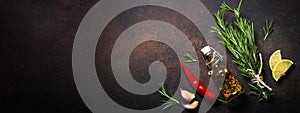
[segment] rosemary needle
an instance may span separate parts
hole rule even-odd
[[[166,86],[162,83],[159,91],[158,92],[165,97],[169,99],[167,101],[165,100],[161,100],[161,102],[165,103],[162,105],[166,106],[162,109],[166,109],[174,105],[179,104],[179,102],[173,95],[169,95],[167,92]]]
[[[264,35],[264,40],[266,40],[266,39],[270,34],[272,31],[273,21],[270,21],[270,23],[267,19],[266,21],[265,26],[263,29],[265,36]]]
[[[185,53],[182,55],[188,59],[184,61],[186,63],[190,63],[198,61],[191,55],[187,53]]]

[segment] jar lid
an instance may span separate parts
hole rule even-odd
[[[204,55],[205,54],[211,51],[211,50],[210,46],[205,46],[205,47],[201,49],[201,51]]]

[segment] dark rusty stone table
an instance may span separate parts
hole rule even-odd
[[[20,1],[14,0],[9,1],[1,1],[2,8],[1,41],[1,60],[0,99],[1,107],[0,111],[6,113],[10,112],[49,113],[87,113],[91,112],[85,105],[81,99],[74,82],[72,70],[72,50],[74,38],[78,27],[81,21],[87,12],[98,0],[62,0],[58,1],[48,0],[39,1],[35,0]],[[264,64],[263,73],[264,77],[273,88],[275,94],[266,102],[257,102],[257,97],[246,93],[239,98],[236,103],[236,107],[228,105],[216,104],[210,109],[209,113],[254,113],[258,112],[267,113],[293,113],[300,112],[300,100],[298,96],[300,95],[300,79],[298,62],[300,62],[300,40],[299,36],[300,16],[299,10],[300,2],[297,0],[262,0],[258,1],[244,0],[241,10],[243,16],[254,22],[256,40],[259,50],[263,55]],[[201,40],[202,34],[186,19],[178,14],[168,10],[155,7],[144,6],[144,8],[137,9],[132,12],[125,13],[118,19],[113,20],[111,28],[115,28],[114,31],[108,30],[104,36],[111,36],[122,32],[128,25],[138,21],[150,19],[163,20],[174,25],[188,35],[195,48],[200,48],[205,46],[206,42]],[[171,69],[175,71],[168,71],[169,74],[176,76],[180,73],[179,62],[171,48],[161,43],[153,41],[149,41],[144,43],[136,48],[131,55],[130,59],[131,69],[134,79],[140,82],[146,82],[150,79],[147,72],[149,66],[151,62],[158,60],[165,63],[167,69]],[[283,57],[290,59],[296,63],[286,76],[276,82],[272,78],[268,63],[268,58],[276,49],[281,49]],[[109,46],[110,42],[105,44],[97,48],[96,57],[96,65],[101,71],[110,70],[98,54],[109,54],[111,49]],[[231,56],[227,55],[228,66],[241,82],[246,92],[249,91],[248,80],[240,76],[234,65],[231,61]],[[274,20],[273,32],[268,39],[263,40],[263,29],[265,19]],[[216,12],[222,0],[199,0],[212,12]],[[227,1],[228,5],[235,6],[239,3],[237,0],[233,1]],[[205,66],[200,65],[202,75],[206,73]],[[203,83],[207,84],[208,77],[202,76]],[[169,80],[170,84],[178,84],[176,80]],[[107,83],[103,80],[105,84],[113,88],[118,87]],[[132,16],[137,17],[133,19],[125,20]],[[185,112],[197,112],[192,110],[186,110]],[[105,41],[110,41],[113,39],[106,39]],[[202,60],[199,64],[204,64]],[[140,65],[141,61],[145,65]],[[196,52],[201,55],[199,50]],[[154,102],[151,104],[160,104]]]

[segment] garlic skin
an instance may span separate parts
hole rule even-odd
[[[182,106],[185,107],[187,109],[195,109],[198,105],[199,102],[198,101],[194,101],[194,102],[190,104],[186,104]]]
[[[195,94],[190,92],[189,91],[180,89],[181,95],[182,96],[184,100],[189,101],[193,100],[195,98]]]

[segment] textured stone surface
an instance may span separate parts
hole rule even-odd
[[[1,1],[1,18],[2,22],[1,27],[0,55],[1,63],[0,96],[1,112],[60,113],[88,113],[90,112],[81,99],[78,93],[73,79],[72,68],[72,46],[76,31],[81,21],[85,14],[98,0],[58,0],[60,1],[46,0],[41,1],[33,0],[11,0],[9,1]],[[251,96],[246,93],[238,99],[236,107],[225,105],[217,104],[208,112],[215,113],[239,113],[272,112],[277,113],[300,112],[299,103],[300,88],[298,87],[300,83],[300,70],[297,64],[300,60],[299,54],[300,52],[299,25],[300,27],[299,1],[295,0],[262,0],[258,1],[244,0],[241,11],[242,15],[254,22],[256,33],[256,38],[257,44],[264,57],[264,68],[263,73],[264,77],[273,88],[276,94],[267,102],[257,102],[256,96]],[[131,15],[123,15],[125,20],[115,20],[115,22],[124,23],[116,26],[116,31],[111,31],[106,35],[112,35],[126,28],[126,23],[143,19],[154,17],[159,20],[165,20],[179,28],[189,37],[195,48],[201,48],[206,44],[201,35],[193,25],[179,15],[170,11],[164,10],[159,13],[152,13],[159,10],[157,8],[150,7],[139,10]],[[154,42],[147,42],[134,50],[131,58],[133,73],[140,73],[139,71],[148,69],[150,62],[155,58],[167,62],[171,59],[176,58],[169,47],[160,43]],[[268,64],[268,56],[277,49],[281,49],[283,57],[293,60],[296,64],[287,75],[277,82],[273,80]],[[263,33],[262,28],[266,19],[275,21],[273,32],[267,40],[263,41]],[[211,12],[215,12],[218,8],[222,0],[200,0]],[[247,79],[237,76],[247,92],[249,88],[246,84]],[[234,75],[239,75],[234,64],[228,63],[229,67]],[[173,63],[170,61],[166,67],[179,69],[175,59]],[[145,82],[149,79],[146,72],[142,78],[136,77],[139,82]],[[203,61],[200,61],[201,75],[205,75],[206,71]],[[126,20],[126,16],[134,16],[136,20]],[[203,83],[207,84],[208,77],[202,76]],[[227,2],[232,6],[237,5],[238,1]],[[144,61],[146,65],[141,65],[136,62]],[[229,54],[227,62],[231,61]],[[141,15],[146,12],[150,15]],[[97,59],[98,64],[102,59]],[[174,73],[179,71],[172,71],[170,74]],[[201,55],[199,50],[197,55]],[[187,112],[196,112],[194,111],[184,111]]]

